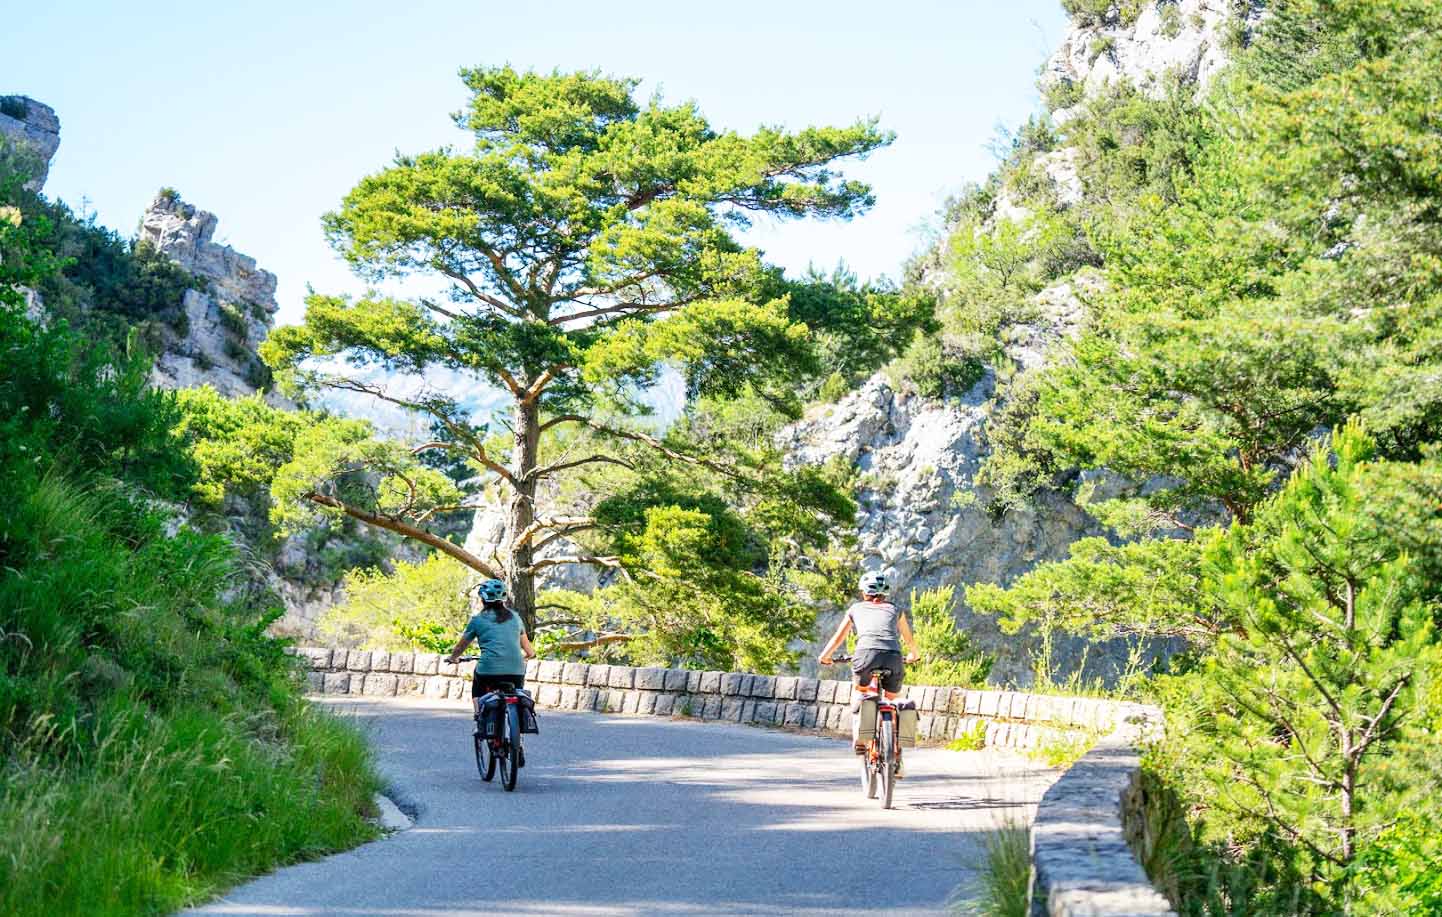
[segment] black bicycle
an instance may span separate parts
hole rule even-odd
[[[507,791],[514,791],[519,771],[525,761],[522,740],[523,698],[530,700],[511,683],[497,682],[498,688],[488,694],[473,699],[473,712],[475,725],[473,740],[476,763],[479,775],[483,781],[492,782],[499,768],[503,788]],[[460,662],[475,661],[477,657],[459,657]]]
[[[863,791],[868,799],[877,798],[879,788],[882,808],[891,809],[896,774],[900,764],[901,750],[898,724],[900,707],[892,700],[887,698],[880,685],[891,673],[890,669],[879,668],[871,671],[868,685],[857,686],[862,695],[861,704],[863,708],[870,701],[874,700],[876,708],[874,733],[860,757],[862,769],[861,776]],[[834,663],[846,663],[852,660],[851,656],[837,655],[832,657]],[[857,714],[864,716],[864,709]]]

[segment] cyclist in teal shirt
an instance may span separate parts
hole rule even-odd
[[[536,655],[518,615],[505,603],[506,587],[500,580],[486,579],[475,588],[473,606],[477,613],[472,616],[448,657],[448,662],[454,663],[472,641],[477,643],[479,657],[473,675],[472,698],[482,697],[506,681],[518,689],[525,685],[525,661]]]

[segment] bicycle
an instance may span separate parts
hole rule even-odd
[[[877,798],[879,782],[882,808],[891,809],[896,776],[900,766],[901,747],[898,728],[899,706],[894,700],[887,698],[881,687],[882,680],[892,674],[889,669],[880,668],[871,670],[869,685],[858,688],[865,695],[874,695],[877,705],[875,731],[861,755],[862,769],[862,789],[868,799]],[[831,658],[836,663],[851,662],[853,657],[848,655],[836,655]]]
[[[495,734],[488,735],[487,723],[483,722],[483,701],[487,695],[473,699],[473,716],[475,723],[473,742],[478,773],[483,782],[493,781],[499,765],[502,788],[507,791],[514,791],[517,782],[519,769],[524,765],[524,753],[521,738],[520,694],[512,682],[501,681],[493,693],[501,695],[504,712]],[[458,662],[476,661],[476,656],[458,657]]]

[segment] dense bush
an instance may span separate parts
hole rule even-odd
[[[238,557],[230,541],[176,524],[169,502],[189,495],[198,469],[171,432],[179,414],[174,396],[145,389],[148,366],[138,354],[118,358],[107,346],[78,336],[60,319],[39,327],[21,313],[15,284],[39,282],[54,264],[43,215],[0,221],[0,249],[7,253],[0,277],[0,489],[7,497],[0,524],[0,913],[166,913],[280,863],[348,846],[375,833],[364,817],[377,782],[363,738],[353,729],[304,703],[297,668],[264,630],[276,614],[236,589]]]

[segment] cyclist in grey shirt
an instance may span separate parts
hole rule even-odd
[[[873,669],[890,670],[880,685],[888,698],[894,698],[903,685],[904,662],[916,662],[920,658],[917,644],[906,617],[889,601],[890,583],[884,573],[873,572],[864,574],[859,582],[862,600],[851,605],[837,629],[820,654],[819,662],[825,666],[833,663],[832,655],[841,647],[851,631],[855,630],[857,637],[852,663],[853,674],[859,687],[868,686]],[[858,707],[853,705],[853,744],[862,745],[858,738],[856,714]],[[903,640],[910,651],[904,660],[901,653]],[[859,704],[860,695],[856,694],[855,703]]]

